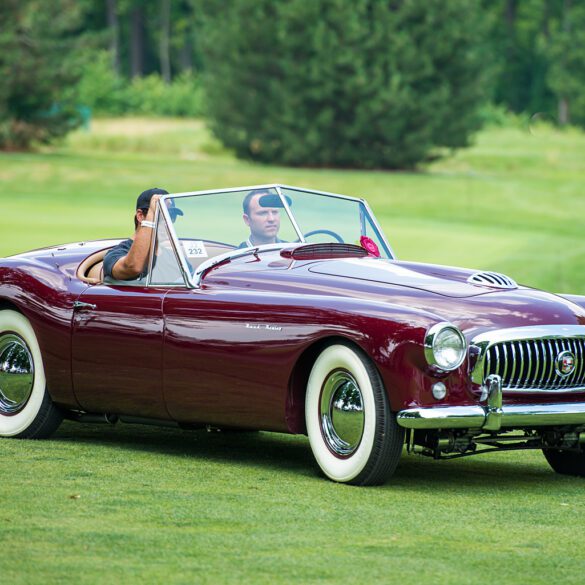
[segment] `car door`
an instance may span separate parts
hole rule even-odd
[[[319,335],[320,328],[307,319],[306,309],[302,306],[293,306],[284,299],[279,303],[272,293],[232,288],[223,278],[229,268],[225,265],[224,270],[218,269],[214,282],[202,285],[198,290],[171,290],[164,298],[165,338],[163,358],[165,398],[170,415],[179,422],[207,423],[218,426],[253,428],[285,432],[288,428],[286,413],[291,373],[303,348]]]
[[[169,419],[163,394],[163,365],[162,361],[164,334],[163,299],[172,288],[185,288],[185,275],[180,266],[176,251],[170,239],[166,219],[158,211],[148,266],[148,276],[141,281],[105,283],[85,289],[77,301],[73,319],[72,362],[73,387],[78,403],[88,412],[123,414],[156,419]]]
[[[102,284],[88,288],[78,299],[73,317],[72,362],[73,389],[79,403],[86,412],[102,412],[132,415],[151,418],[168,418],[162,394],[162,357],[163,327],[162,302],[167,289],[159,287]]]

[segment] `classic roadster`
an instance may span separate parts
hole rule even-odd
[[[394,473],[403,449],[437,458],[461,457],[493,450],[540,449],[555,472],[585,477],[585,297],[560,296],[521,286],[503,274],[398,261],[365,200],[279,185],[260,186],[168,195],[160,199],[144,278],[131,282],[103,278],[103,255],[119,241],[84,242],[36,250],[0,260],[0,437],[47,438],[65,418],[83,422],[124,422],[307,434],[315,459],[325,475],[335,481],[361,485],[381,484]],[[271,242],[255,243],[241,206],[251,192],[261,212],[271,215]]]

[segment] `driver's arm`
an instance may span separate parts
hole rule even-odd
[[[115,280],[130,280],[138,278],[143,271],[149,255],[150,246],[152,234],[152,228],[144,227],[139,225],[137,230],[131,247],[127,255],[119,259],[114,265],[112,269],[112,275]],[[147,215],[144,219],[150,221],[154,221],[157,202],[160,198],[160,194],[152,197]]]

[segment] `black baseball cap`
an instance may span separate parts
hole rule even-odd
[[[154,195],[166,195],[170,193],[162,188],[152,188],[145,191],[140,194],[137,200],[137,209],[148,209],[150,205],[151,200]],[[176,207],[173,200],[169,201],[168,209],[171,219],[174,222],[178,216],[183,216],[184,214],[182,210]]]
[[[143,191],[139,196],[137,200],[136,209],[148,209],[150,205],[151,200],[154,195],[165,195],[170,194],[166,190],[159,188],[151,188],[151,189]]]

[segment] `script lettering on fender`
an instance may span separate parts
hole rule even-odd
[[[282,327],[266,324],[255,324],[246,323],[245,328],[249,329],[266,330],[277,331],[281,331]]]

